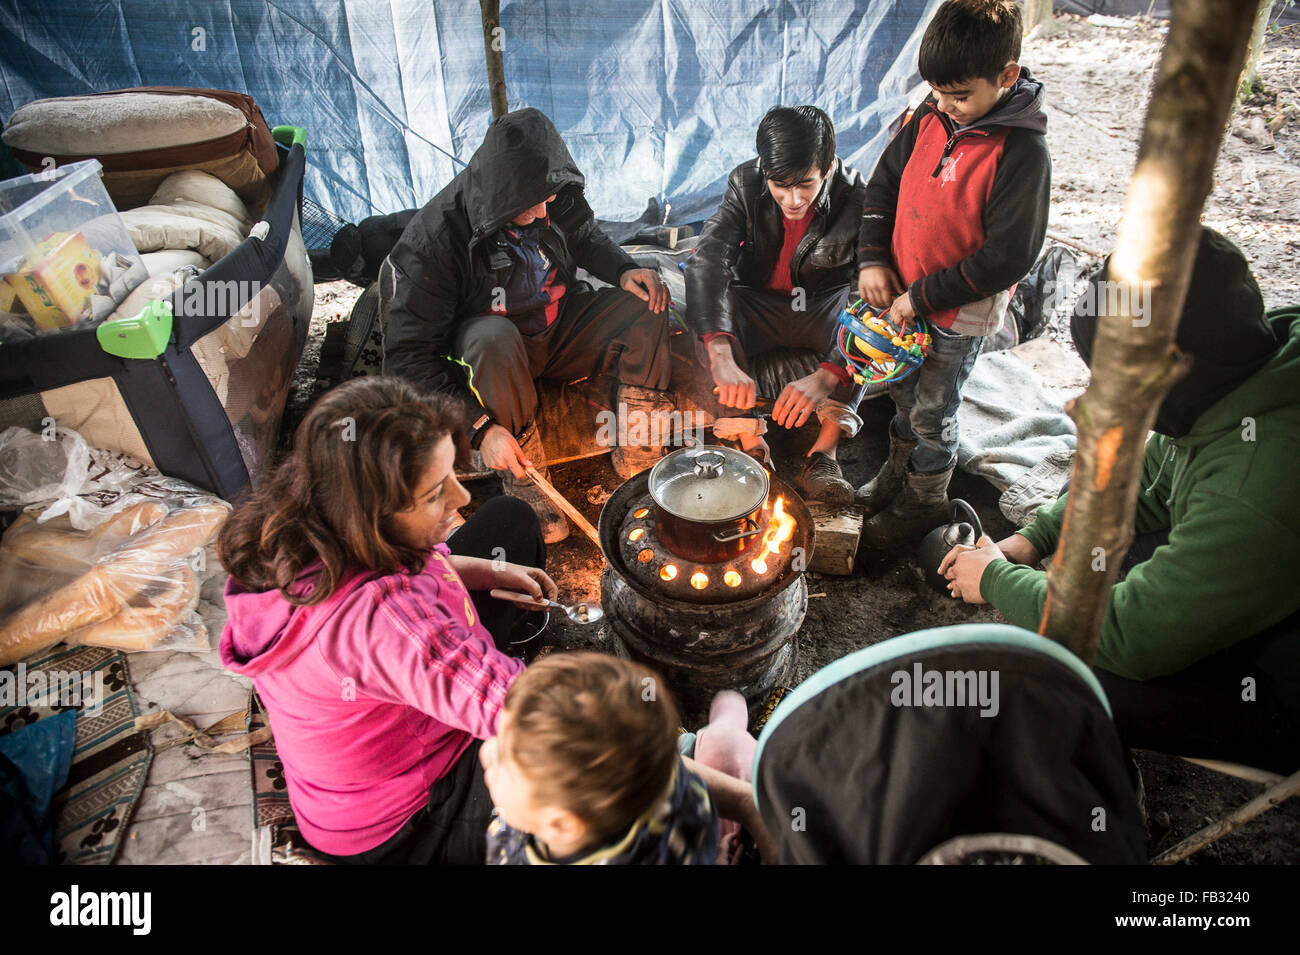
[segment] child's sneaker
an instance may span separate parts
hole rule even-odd
[[[844,478],[837,460],[822,452],[815,452],[805,457],[801,470],[796,481],[796,487],[805,500],[816,500],[838,507],[846,506],[853,501],[854,489]]]

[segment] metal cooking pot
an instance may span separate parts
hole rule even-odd
[[[769,492],[769,475],[759,462],[745,453],[721,446],[705,446],[701,448],[684,448],[662,458],[652,469],[648,479],[649,491],[653,501],[657,535],[666,547],[683,560],[707,563],[729,560],[743,553],[765,530],[759,516]]]

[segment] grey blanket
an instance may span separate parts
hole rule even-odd
[[[1000,511],[1019,528],[1031,522],[1039,508],[1053,502],[1070,474],[1076,442],[1075,424],[1064,412],[1065,396],[1083,390],[1078,374],[1083,365],[1054,341],[1036,340],[1009,351],[981,353],[963,389],[963,401],[958,413],[959,434],[958,465],[964,470],[987,479],[1003,492],[999,500]],[[1049,383],[1036,368],[1061,372]]]

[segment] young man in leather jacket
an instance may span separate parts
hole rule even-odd
[[[835,346],[837,323],[857,276],[856,250],[866,185],[861,176],[836,158],[833,123],[823,111],[813,106],[775,107],[761,120],[756,135],[757,156],[732,170],[724,200],[706,226],[686,269],[688,323],[702,339],[721,406],[753,409],[758,395],[748,364],[755,355],[777,348],[812,349],[824,358],[814,373],[787,383],[773,406],[772,419],[782,427],[799,428],[815,414],[820,420],[820,434],[804,460],[796,485],[805,497],[844,505],[853,499],[853,488],[844,480],[835,455],[841,434],[855,435],[862,423],[856,414],[855,389]],[[769,457],[761,435],[741,435],[745,450]]]

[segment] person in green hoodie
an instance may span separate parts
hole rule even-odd
[[[1203,228],[1176,343],[1194,359],[1190,371],[1163,399],[1146,451],[1126,575],[1111,592],[1094,668],[1111,701],[1118,728],[1127,745],[1193,757],[1229,759],[1290,774],[1300,766],[1300,500],[1295,473],[1300,460],[1300,305],[1265,312],[1261,294],[1241,251],[1217,232]],[[1036,567],[1057,547],[1067,500],[1065,493],[1026,528],[995,544],[985,537],[977,548],[955,547],[940,565],[953,597],[992,605],[1010,622],[1034,630],[1040,624],[1047,591],[1046,573]],[[1081,356],[1089,362],[1109,260],[1076,305],[1071,331]]]

